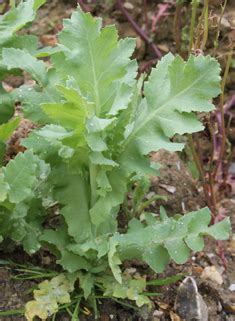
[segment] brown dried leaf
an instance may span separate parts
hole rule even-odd
[[[170,311],[170,313],[171,321],[183,321],[183,320],[182,317],[181,319],[179,315],[172,311]]]

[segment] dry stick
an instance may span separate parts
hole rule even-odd
[[[196,33],[195,45],[195,49],[196,49],[200,48],[200,44],[201,36],[200,29],[202,25],[203,18],[205,15],[205,10],[206,8],[204,4],[203,10],[199,19],[198,25],[197,26],[196,31],[195,35]]]
[[[192,12],[190,28],[190,36],[189,53],[191,52],[193,46],[194,32],[196,17],[196,13],[199,2],[198,0],[192,0]]]
[[[144,13],[145,19],[145,23],[147,34],[149,31],[149,22],[147,8],[147,0],[143,0]]]
[[[203,37],[201,45],[201,50],[203,50],[204,49],[207,42],[208,36],[208,18],[209,4],[209,0],[204,0],[204,29]]]
[[[213,56],[215,56],[217,47],[218,47],[218,41],[220,33],[221,22],[224,14],[225,9],[227,4],[227,0],[224,1],[224,6],[223,4],[222,8],[218,24],[217,28],[216,35],[214,43],[214,49]]]
[[[202,181],[202,183],[204,194],[208,205],[212,210],[212,207],[209,195],[207,189],[207,183],[205,177],[205,173],[202,166],[201,162],[199,158],[193,142],[192,135],[193,134],[189,134],[188,136],[188,140],[189,146],[191,150],[195,164],[196,164],[200,177]]]
[[[214,134],[213,128],[211,126],[210,121],[209,119],[208,125],[207,123],[208,127],[209,130],[212,143],[211,154],[209,164],[208,174],[209,176],[209,181],[210,193],[211,199],[215,214],[216,214],[217,211],[216,198],[214,186],[215,186],[214,181],[213,174],[212,176],[213,170],[213,161],[215,149],[214,142],[213,138]],[[214,221],[214,218],[213,219]]]
[[[224,94],[225,86],[227,79],[230,66],[232,58],[233,50],[233,45],[228,55],[228,59],[227,60],[225,69],[221,85],[221,91],[219,109],[220,107],[221,121],[221,146],[219,155],[215,170],[213,174],[213,177],[215,180],[218,173],[218,171],[222,163],[225,149],[226,143],[226,131],[225,127],[224,110]]]
[[[178,2],[176,2],[176,9],[174,19],[174,34],[175,42],[176,52],[179,53],[180,53],[181,47],[181,40],[180,23],[180,14],[182,7],[182,2],[180,1]]]
[[[121,0],[117,0],[117,3],[121,11],[130,23],[139,36],[151,47],[155,54],[158,59],[160,59],[162,56],[161,52],[153,42],[151,38],[145,33],[143,29],[141,29],[137,23],[136,23],[132,17],[127,11],[124,7],[122,2]]]

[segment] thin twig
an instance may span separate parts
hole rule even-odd
[[[213,55],[215,56],[217,47],[218,47],[218,41],[220,33],[220,29],[222,20],[224,13],[227,3],[227,0],[225,0],[224,3],[224,5],[222,7],[220,16],[217,28],[216,35],[214,43],[214,51]]]
[[[122,2],[121,0],[117,0],[117,5],[119,6],[120,10],[130,23],[138,35],[150,46],[154,52],[157,58],[160,59],[162,56],[161,52],[153,42],[152,40],[145,32],[134,20],[124,7]]]
[[[209,0],[204,0],[204,29],[203,37],[201,45],[201,50],[203,51],[205,47],[207,42],[209,29],[208,22],[209,3]]]
[[[179,53],[180,53],[181,47],[181,36],[180,23],[181,19],[180,15],[182,7],[182,2],[180,1],[181,2],[176,2],[176,7],[174,19],[174,34],[175,42],[176,52]]]
[[[199,18],[199,19],[196,30],[195,35],[196,36],[195,39],[195,48],[194,48],[195,50],[200,48],[201,37],[202,25],[203,19],[205,16],[205,10],[206,8],[204,4],[203,10]]]
[[[213,174],[213,162],[215,150],[214,135],[215,135],[213,129],[211,125],[211,120],[209,120],[207,125],[210,133],[211,140],[211,144],[212,144],[209,162],[209,170],[208,168],[209,181],[210,193],[212,205],[214,209],[214,213],[217,213],[217,205],[216,201],[215,188],[214,189],[215,184]]]
[[[210,198],[208,194],[207,187],[207,183],[205,178],[205,174],[200,160],[199,158],[193,142],[192,136],[190,133],[188,136],[188,140],[189,146],[191,150],[193,158],[198,170],[200,177],[202,181],[202,184],[204,193],[208,206],[212,209]]]
[[[222,81],[221,86],[220,104],[219,104],[221,119],[221,146],[219,155],[215,170],[213,174],[214,179],[215,179],[218,173],[219,168],[221,167],[225,150],[226,142],[226,131],[225,127],[224,110],[224,96],[225,86],[227,79],[229,70],[231,63],[233,51],[233,47],[232,47],[229,53]]]
[[[191,51],[193,46],[194,34],[195,23],[196,19],[196,15],[197,9],[199,2],[198,0],[192,0],[192,12],[190,28],[190,34],[189,39],[190,37],[189,50],[189,54]]]

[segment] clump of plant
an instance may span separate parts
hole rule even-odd
[[[64,277],[42,284],[33,301],[26,306],[26,315],[29,321],[36,315],[44,319],[57,310],[58,304],[68,302],[68,293],[72,291],[74,281],[79,279],[79,285],[85,299],[93,297],[97,288],[105,295],[133,300],[140,306],[151,302],[145,293],[146,279],[128,276],[122,269],[122,261],[133,259],[143,260],[157,273],[161,273],[171,259],[180,264],[186,263],[191,251],[202,251],[204,244],[203,237],[208,235],[221,240],[228,238],[230,227],[228,218],[210,227],[211,216],[207,208],[180,216],[168,217],[164,210],[157,216],[139,205],[136,217],[129,219],[127,231],[119,231],[118,222],[120,208],[133,183],[149,176],[158,174],[157,167],[150,163],[148,154],[162,148],[172,151],[181,151],[185,145],[171,141],[175,134],[199,132],[204,128],[197,118],[197,113],[211,111],[214,107],[210,101],[220,93],[220,67],[216,60],[208,56],[191,56],[185,61],[168,53],[152,70],[147,80],[136,80],[137,64],[132,57],[136,40],[128,38],[119,40],[115,26],[101,27],[101,21],[78,8],[64,23],[63,31],[58,36],[59,42],[57,48],[51,54],[51,67],[22,49],[8,48],[3,49],[3,63],[10,70],[19,69],[26,70],[36,82],[34,86],[24,85],[13,93],[13,98],[21,102],[25,116],[40,125],[39,129],[33,131],[21,144],[28,150],[18,155],[1,169],[0,184],[1,195],[0,212],[0,233],[3,238],[7,236],[22,244],[30,255],[46,245],[57,258],[57,263],[61,265],[73,282]],[[44,226],[52,212],[60,218],[60,224],[50,228]],[[54,292],[56,283],[63,293],[62,297]],[[47,299],[49,294],[54,298],[49,304]]]

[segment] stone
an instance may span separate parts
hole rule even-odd
[[[222,285],[223,281],[223,279],[221,275],[218,270],[217,270],[215,266],[208,266],[206,267],[205,267],[201,275],[201,279],[204,280],[209,280],[216,283],[218,285]]]
[[[192,277],[186,277],[181,284],[178,289],[177,295],[175,303],[174,308],[176,312],[180,317],[186,321],[208,321],[208,310],[207,306],[202,297],[198,291],[198,288],[195,279]]]

